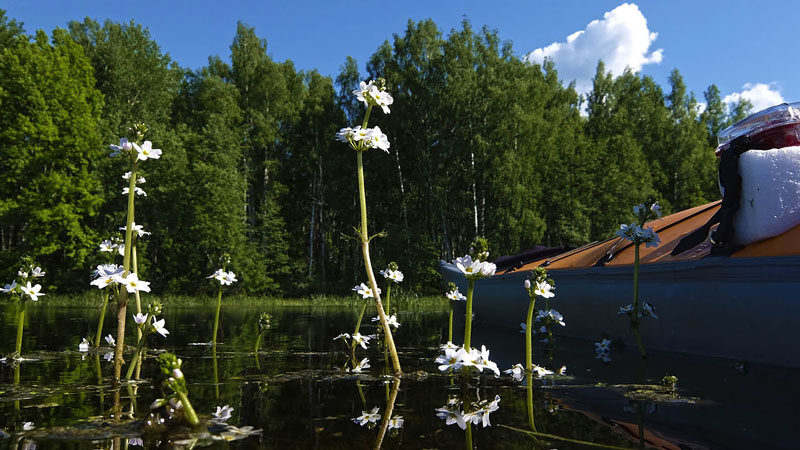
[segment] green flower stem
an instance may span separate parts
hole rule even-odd
[[[213,372],[215,393],[215,399],[219,399],[220,394],[219,393],[218,363],[217,360],[216,344],[213,344],[212,347]]]
[[[217,341],[217,334],[218,330],[219,318],[221,307],[222,290],[222,286],[220,283],[218,294],[217,304],[216,308],[215,317],[213,328],[213,333],[212,344],[216,345]]]
[[[393,411],[399,390],[401,379],[397,376],[393,381],[391,391],[388,395],[386,407],[381,425],[381,427],[376,440],[375,449],[380,449],[392,418]],[[388,390],[388,384],[386,386]]]
[[[261,370],[258,354],[260,343],[262,336],[265,333],[259,332],[257,336],[257,337],[254,348],[254,355],[256,363],[257,369]]]
[[[380,322],[386,336],[386,340],[391,356],[394,372],[399,375],[402,371],[394,341],[381,301],[371,263],[369,248],[369,237],[367,223],[367,217],[364,175],[362,151],[357,151],[357,167],[359,187],[359,195],[361,211],[361,235],[362,251],[367,275],[371,289],[375,296],[375,302]],[[370,109],[368,108],[365,118],[365,127],[369,115]]]
[[[452,343],[453,339],[452,335],[453,333],[453,327],[454,305],[454,301],[450,300],[452,301],[449,301],[449,310],[450,308],[449,317],[448,342]]]
[[[127,209],[126,228],[124,245],[123,270],[123,277],[127,277],[131,266],[132,242],[132,225],[134,221],[134,206],[135,192],[138,164],[133,158],[131,174],[129,185],[129,193]],[[115,351],[114,374],[114,381],[117,382],[121,379],[121,372],[123,361],[123,356],[128,295],[127,289],[121,289],[118,301],[118,325]]]
[[[530,375],[532,371],[532,349],[533,351],[532,338],[533,312],[535,308],[535,295],[530,295],[530,290],[529,292],[530,298],[529,307],[526,320],[526,330],[525,334],[526,340],[526,373]]]
[[[474,286],[475,281],[471,279],[469,281],[467,295],[465,328],[464,339],[464,347],[468,352],[471,347],[471,339],[472,317],[472,306]]]
[[[100,314],[95,340],[95,346],[96,348],[100,346],[100,341],[102,336],[102,332],[110,295],[108,289],[103,289],[103,303]]]
[[[632,331],[636,339],[639,350],[642,358],[647,358],[646,351],[639,331],[640,317],[639,310],[640,312],[639,297],[639,277],[640,255],[640,244],[636,243],[635,248],[634,275],[634,297],[631,324]]]
[[[537,432],[535,425],[534,415],[533,398],[532,374],[529,369],[526,376],[527,404],[528,420],[532,431]]]
[[[17,359],[21,357],[22,340],[24,325],[25,317],[26,313],[27,301],[21,298],[20,303],[21,303],[20,308],[18,315],[17,330],[15,350],[16,355]]]
[[[135,354],[128,367],[125,379],[129,381],[132,378],[134,370],[141,357],[144,346],[146,339],[146,334],[143,333],[142,338],[139,339],[136,350]],[[145,318],[144,324],[149,324],[150,314],[147,314]],[[141,332],[141,327],[139,327],[139,328]]]
[[[132,246],[132,267],[133,273],[139,274],[138,270],[137,255],[137,247],[134,243]],[[140,313],[142,312],[140,295],[139,290],[135,291],[136,307],[136,312]],[[141,339],[142,335],[141,329],[137,327],[137,339]]]
[[[197,415],[186,394],[182,392],[176,392],[177,395],[183,406],[184,412],[188,421],[193,427],[197,427],[199,424],[199,420]]]
[[[466,448],[469,450],[473,450],[472,435],[472,433],[471,422],[467,422],[466,427],[465,433],[466,435]]]
[[[386,312],[391,315],[391,309],[390,304],[391,306],[390,298],[391,300],[391,295],[392,281],[388,280],[387,284],[386,301]]]
[[[364,300],[353,334],[359,333],[360,328],[363,318],[367,306],[367,302],[368,301]],[[353,365],[358,364],[355,356],[355,349],[358,344],[353,340],[351,340],[350,347],[351,356]]]

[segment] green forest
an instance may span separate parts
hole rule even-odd
[[[267,43],[255,30],[240,21],[225,59],[213,55],[201,70],[184,69],[163,52],[143,24],[76,20],[52,31],[29,34],[22,24],[0,11],[0,279],[13,280],[20,256],[32,255],[48,274],[48,293],[87,292],[93,267],[107,261],[98,244],[116,235],[125,223],[124,160],[110,157],[109,146],[130,135],[133,124],[146,123],[153,146],[164,150],[161,159],[145,167],[146,195],[137,199],[136,221],[153,234],[139,243],[139,269],[158,293],[197,294],[214,288],[207,280],[223,254],[230,254],[240,293],[290,295],[343,292],[365,279],[355,228],[359,221],[354,151],[334,138],[339,129],[359,123],[363,112],[352,93],[360,81],[383,77],[394,99],[391,114],[374,116],[391,143],[389,154],[374,150],[364,154],[370,229],[387,233],[371,244],[376,270],[395,260],[405,274],[404,289],[439,292],[437,261],[463,255],[476,235],[488,238],[492,257],[514,253],[534,245],[576,246],[607,237],[633,217],[631,206],[651,197],[659,201],[665,214],[718,199],[714,150],[719,131],[750,112],[746,101],[728,108],[713,84],[703,94],[704,111],[676,68],[663,88],[650,77],[629,71],[615,78],[598,63],[591,93],[581,97],[572,86],[563,87],[554,64],[533,65],[523,62],[494,29],[475,29],[466,19],[459,29],[442,30],[432,21],[409,21],[404,34],[391,36],[371,54],[363,73],[355,59],[347,57],[335,79],[270,58]]]

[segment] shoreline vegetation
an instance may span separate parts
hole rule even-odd
[[[394,260],[408,275],[403,286],[426,295],[443,291],[436,263],[462,255],[475,235],[488,238],[491,256],[514,254],[535,245],[575,247],[611,236],[621,223],[634,219],[628,206],[650,195],[667,214],[719,198],[714,151],[719,131],[749,113],[749,102],[727,105],[714,84],[701,94],[690,93],[677,67],[662,88],[652,77],[629,71],[614,77],[599,60],[591,91],[582,94],[560,80],[554,63],[530,64],[517,57],[511,42],[502,42],[497,31],[463,22],[459,28],[444,31],[431,20],[409,21],[404,32],[392,35],[362,62],[348,56],[334,77],[296,69],[291,60],[273,61],[266,40],[242,21],[233,31],[229,54],[210,57],[208,66],[195,70],[180,67],[158,45],[145,24],[79,19],[54,30],[29,30],[0,9],[0,174],[0,279],[12,279],[21,256],[29,255],[52,272],[44,288],[50,293],[82,292],[87,271],[106,260],[96,243],[121,237],[117,229],[125,223],[124,187],[136,192],[136,221],[154,236],[137,245],[138,272],[157,293],[205,293],[196,280],[207,275],[220,254],[228,253],[240,282],[229,294],[304,296],[315,293],[340,293],[365,280],[352,220],[359,215],[358,181],[352,176],[353,154],[332,138],[343,124],[360,124],[363,108],[352,94],[361,80],[383,78],[395,101],[390,114],[373,115],[373,125],[386,135],[386,155],[364,155],[370,230],[388,235],[370,246],[372,265],[379,268]],[[167,150],[158,163],[141,165],[141,186],[118,177],[130,169],[121,158],[108,158],[108,144],[131,135],[130,128],[139,122],[150,125],[146,139]]]

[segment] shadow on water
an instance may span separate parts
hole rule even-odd
[[[438,373],[433,361],[447,332],[448,310],[401,312],[397,340],[405,374],[401,379],[381,376],[385,369],[382,349],[374,345],[358,354],[369,358],[372,367],[359,374],[340,371],[348,355],[333,337],[352,328],[358,308],[262,307],[223,307],[217,346],[210,346],[213,306],[182,308],[172,304],[165,307],[169,337],[151,336],[149,357],[144,360],[140,382],[122,386],[119,393],[124,414],[117,422],[109,417],[114,401],[108,347],[79,352],[77,347],[83,336],[91,336],[99,313],[98,309],[40,304],[29,309],[23,362],[0,364],[0,448],[182,448],[354,448],[466,448],[468,438],[476,448],[592,448],[588,443],[604,448],[789,448],[794,446],[793,400],[798,398],[797,370],[762,366],[735,365],[732,361],[654,353],[643,365],[635,349],[613,348],[611,364],[595,359],[594,343],[559,337],[549,368],[567,367],[566,374],[516,382],[507,376],[474,378],[468,382]],[[153,427],[148,406],[162,395],[154,355],[167,349],[183,359],[192,402],[205,426],[195,429]],[[473,343],[491,348],[491,359],[504,369],[524,359],[524,336],[515,330],[495,330],[476,326]],[[484,406],[499,397],[487,428],[478,423],[465,429],[436,415],[453,401]],[[263,335],[258,354],[254,353],[259,314],[265,310],[273,317],[270,331]],[[4,353],[14,340],[11,311],[5,314],[0,335]],[[218,407],[228,405],[234,408],[227,426],[211,417]],[[666,373],[679,378],[676,391],[658,385]],[[366,318],[362,333],[376,333],[376,327]],[[537,350],[536,363],[547,364],[548,356]]]

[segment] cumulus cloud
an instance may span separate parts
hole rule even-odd
[[[742,87],[742,91],[732,93],[724,97],[722,101],[729,106],[734,105],[742,99],[748,100],[753,106],[752,112],[757,112],[769,107],[786,102],[783,97],[773,83],[769,84],[761,83],[747,83]]]
[[[590,91],[598,60],[603,59],[606,70],[617,76],[622,74],[626,67],[639,72],[644,65],[662,62],[663,52],[662,48],[650,52],[650,47],[657,38],[657,34],[649,30],[646,19],[635,4],[626,3],[604,14],[603,19],[590,22],[585,29],[571,34],[567,37],[565,42],[555,42],[546,47],[537,49],[527,54],[523,59],[531,63],[541,63],[547,58],[553,60],[562,81],[566,83],[575,80],[578,93],[586,93]]]

